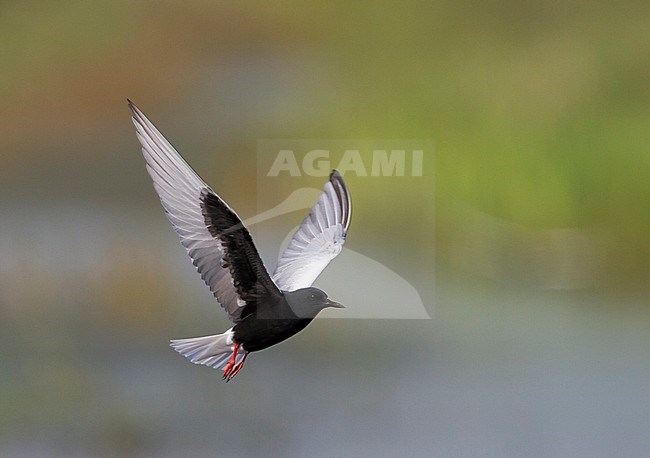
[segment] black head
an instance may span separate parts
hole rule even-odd
[[[284,292],[285,297],[294,314],[301,318],[313,318],[322,310],[329,307],[341,308],[345,308],[343,305],[329,299],[326,293],[317,288],[309,287],[290,292]]]

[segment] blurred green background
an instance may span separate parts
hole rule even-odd
[[[650,455],[650,309],[649,305],[650,217],[650,2],[561,1],[349,2],[12,1],[0,4],[0,456],[138,455],[177,456],[645,456]],[[225,386],[216,371],[191,365],[166,346],[169,339],[222,332],[229,324],[194,271],[165,219],[146,172],[124,99],[133,99],[199,172],[244,217],[255,215],[259,193],[256,183],[256,140],[279,138],[429,138],[436,143],[435,157],[426,157],[422,179],[346,177],[354,199],[353,225],[346,245],[399,273],[417,288],[433,320],[317,320],[305,333],[252,359],[235,381]],[[259,247],[271,268],[278,243],[303,215],[287,215],[286,227],[260,225],[255,232],[274,234]],[[293,178],[289,186],[321,186],[321,180]],[[338,299],[353,285],[329,293]]]

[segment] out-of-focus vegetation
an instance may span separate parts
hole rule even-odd
[[[0,435],[0,454],[143,453],[190,455],[220,451],[229,455],[269,453],[304,456],[318,450],[428,453],[434,437],[441,456],[459,454],[603,456],[648,451],[647,351],[650,201],[650,3],[590,1],[275,2],[54,2],[20,1],[0,4]],[[191,366],[164,347],[168,338],[219,332],[228,326],[191,268],[164,218],[145,171],[124,99],[133,99],[208,181],[244,218],[256,212],[256,140],[261,138],[382,139],[429,138],[436,143],[435,157],[426,157],[422,179],[346,177],[353,193],[355,214],[348,245],[388,266],[416,285],[435,320],[424,322],[325,321],[314,324],[305,335],[255,359],[235,383],[222,387],[215,372]],[[294,214],[269,245],[259,247],[270,264],[278,241],[303,215]],[[319,392],[320,401],[295,398],[308,386]],[[376,432],[398,431],[402,437],[385,444]],[[321,185],[297,180],[281,186]],[[316,433],[325,430],[339,449]],[[232,441],[244,429],[253,436]]]

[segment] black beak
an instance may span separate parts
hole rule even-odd
[[[342,308],[346,308],[345,306],[328,298],[325,302],[325,303],[327,307]]]

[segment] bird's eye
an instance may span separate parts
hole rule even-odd
[[[311,294],[310,297],[311,300],[315,300],[316,299],[316,295],[315,294]]]

